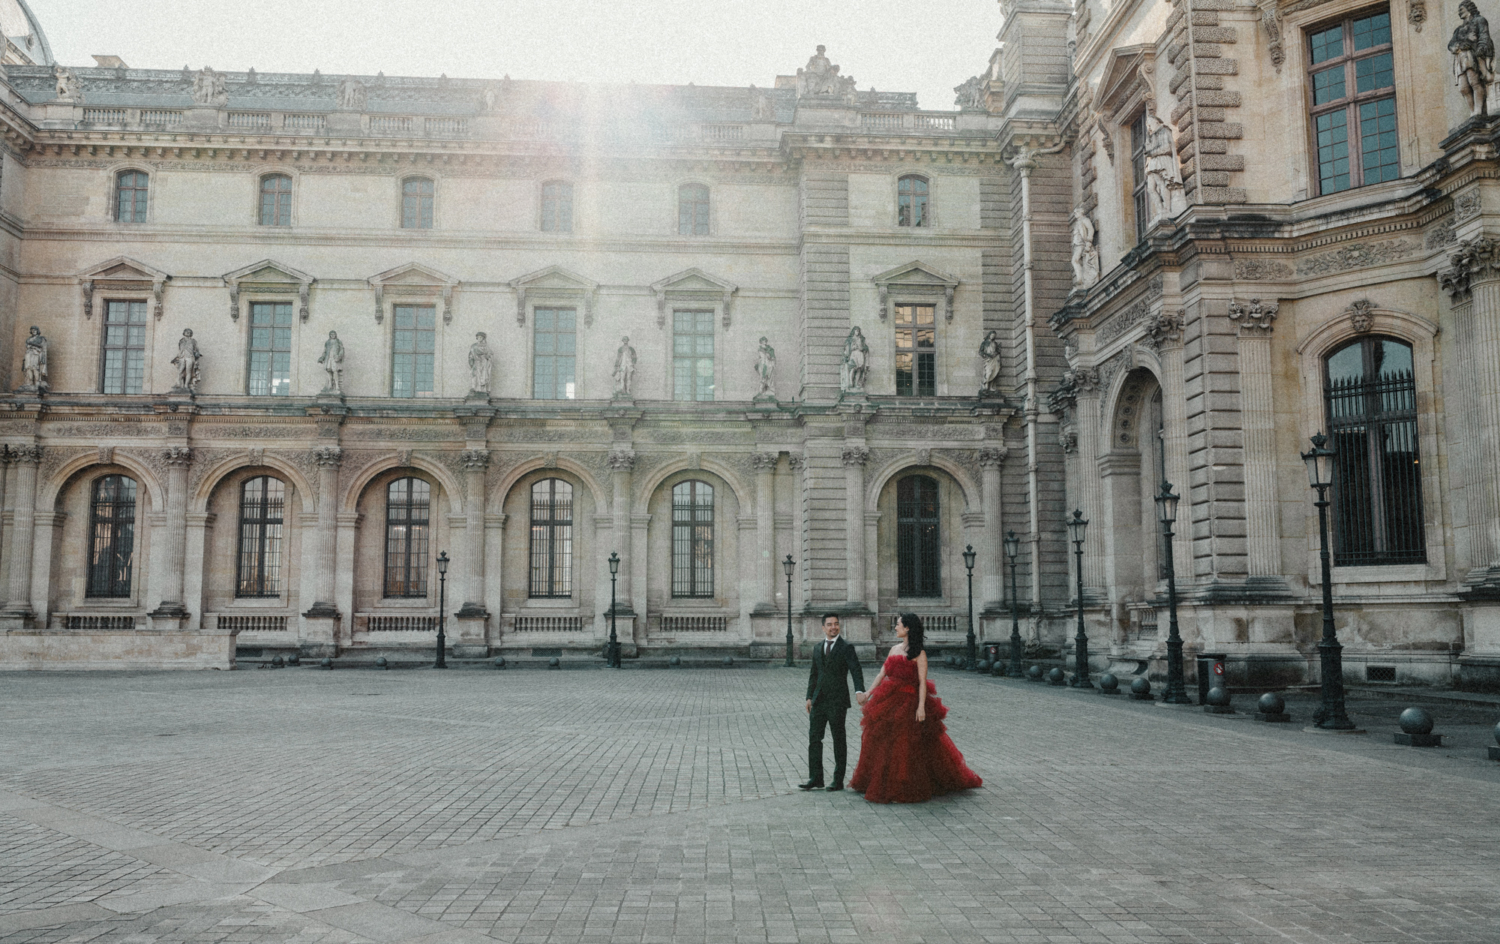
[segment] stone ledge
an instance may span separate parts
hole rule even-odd
[[[196,669],[234,669],[236,633],[228,631],[33,631],[11,631],[0,636],[0,670],[70,670],[93,669],[123,670]]]

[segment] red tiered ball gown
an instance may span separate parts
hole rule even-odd
[[[884,665],[885,679],[868,696],[861,722],[863,731],[858,764],[850,783],[852,789],[865,795],[868,801],[882,803],[917,803],[945,793],[982,786],[982,779],[967,767],[962,755],[947,734],[943,722],[948,710],[936,697],[934,684],[928,680],[924,723],[915,721],[918,699],[918,666],[903,654],[890,654]]]

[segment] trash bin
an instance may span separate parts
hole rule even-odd
[[[1199,653],[1196,658],[1198,690],[1198,705],[1206,705],[1207,695],[1210,689],[1217,686],[1224,686],[1226,653],[1208,653]]]

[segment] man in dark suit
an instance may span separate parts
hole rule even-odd
[[[831,727],[835,763],[832,781],[825,788],[829,791],[842,791],[847,754],[845,717],[850,705],[847,676],[852,675],[855,683],[855,699],[862,705],[866,699],[862,671],[854,646],[841,638],[840,620],[838,614],[826,614],[823,618],[824,640],[814,648],[808,684],[806,707],[810,720],[809,757],[809,780],[799,785],[804,791],[824,787],[822,746],[824,727]]]

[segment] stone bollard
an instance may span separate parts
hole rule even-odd
[[[1150,681],[1143,676],[1138,676],[1132,682],[1130,687],[1132,699],[1149,701],[1153,699]]]
[[[1290,722],[1291,718],[1290,714],[1285,711],[1285,700],[1279,693],[1269,692],[1261,696],[1257,705],[1258,714],[1256,720],[1261,722],[1276,723]]]
[[[320,668],[327,670],[332,670],[334,666],[332,658],[324,657],[319,664]]]
[[[1099,683],[1099,691],[1101,695],[1112,696],[1117,696],[1121,694],[1117,677],[1107,672],[1100,676]]]
[[[1063,670],[1058,667],[1053,667],[1047,674],[1046,678],[1049,685],[1054,686],[1061,686],[1065,684],[1065,676]]]
[[[978,663],[977,670],[978,672],[987,674],[992,670],[992,663],[988,660],[982,660]]]
[[[725,656],[722,663],[724,667],[728,668],[733,666],[735,661],[732,656]]]
[[[1205,713],[1222,714],[1232,714],[1236,713],[1231,704],[1230,697],[1226,689],[1221,686],[1216,685],[1208,691],[1204,708]]]
[[[560,658],[555,656],[549,659],[548,665],[549,669],[560,669]]]
[[[679,667],[681,664],[681,658],[677,655],[673,655],[669,661],[669,665],[673,667]]]
[[[507,660],[502,656],[496,658],[493,663],[495,669],[507,669]]]
[[[286,663],[281,655],[277,655],[272,658],[271,662],[272,668],[281,668]]]
[[[300,663],[300,657],[298,653],[292,653],[287,656],[286,663],[289,666],[298,666]]]
[[[1403,732],[1394,735],[1394,744],[1417,747],[1437,747],[1442,745],[1442,735],[1431,733],[1435,722],[1430,712],[1420,707],[1409,707],[1402,712],[1397,720]]]
[[[1040,666],[1033,664],[1027,670],[1027,677],[1029,681],[1038,682],[1043,681],[1043,673]]]
[[[384,656],[376,658],[375,665],[378,669],[385,670],[389,670],[389,665],[388,661]]]

